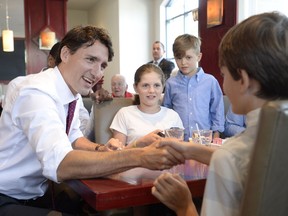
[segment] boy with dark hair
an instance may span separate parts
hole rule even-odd
[[[271,100],[288,99],[288,91],[288,18],[284,15],[274,12],[272,13],[265,13],[252,16],[229,30],[224,37],[219,47],[219,65],[224,78],[223,89],[230,101],[232,106],[232,111],[237,114],[246,115],[247,128],[244,132],[227,140],[223,146],[218,149],[213,153],[212,148],[206,148],[198,144],[172,141],[167,140],[160,143],[160,146],[169,145],[182,152],[186,159],[194,159],[209,164],[209,170],[201,213],[203,215],[236,216],[240,214],[240,207],[252,154],[258,127],[259,114],[262,106]],[[185,181],[178,176],[165,173],[155,181],[152,192],[155,196],[170,208],[174,210],[178,216],[182,215],[191,216],[197,214],[191,195]],[[160,189],[165,187],[165,191]]]

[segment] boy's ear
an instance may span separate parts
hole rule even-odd
[[[200,61],[202,57],[202,53],[199,53],[198,56],[198,63]]]
[[[240,77],[241,75],[240,82],[240,92],[245,92],[249,89],[250,83],[250,79],[248,73],[247,74],[246,70],[242,69],[240,71]]]

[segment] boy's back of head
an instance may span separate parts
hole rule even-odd
[[[222,40],[219,47],[219,67],[226,66],[230,72],[234,80],[238,80],[241,78],[240,74],[240,70],[245,70],[247,73],[250,79],[255,80],[260,84],[260,88],[258,92],[256,92],[256,96],[263,99],[283,99],[288,98],[288,25],[288,17],[276,12],[271,13],[264,13],[252,16],[239,24],[231,28],[226,34]]]

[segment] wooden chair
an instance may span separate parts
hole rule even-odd
[[[248,178],[243,198],[241,215],[246,216],[269,216],[274,215],[281,216],[288,215],[288,155],[288,100],[284,101],[279,101],[271,102],[264,106],[260,118],[258,136],[257,134],[255,149],[252,155],[251,166],[248,174]]]
[[[224,118],[226,118],[226,115],[230,105],[230,101],[228,97],[225,95],[223,95],[224,109]],[[220,132],[220,137],[223,139],[227,138],[226,137],[223,131],[221,134]]]
[[[112,132],[109,128],[115,115],[119,109],[123,107],[132,105],[133,103],[133,99],[131,98],[115,98],[111,101],[107,101],[103,103],[99,104],[94,103],[93,107],[94,115],[94,121],[95,139],[96,143],[101,143],[105,144],[112,136]]]

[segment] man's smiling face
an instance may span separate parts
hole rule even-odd
[[[105,45],[98,41],[95,41],[94,45],[88,47],[84,46],[78,49],[75,53],[71,54],[70,50],[66,47],[61,48],[61,57],[62,61],[60,65],[60,71],[63,75],[64,79],[72,92],[74,94],[80,93],[82,95],[88,95],[93,86],[103,77],[104,70],[107,66],[108,60],[108,49]]]

